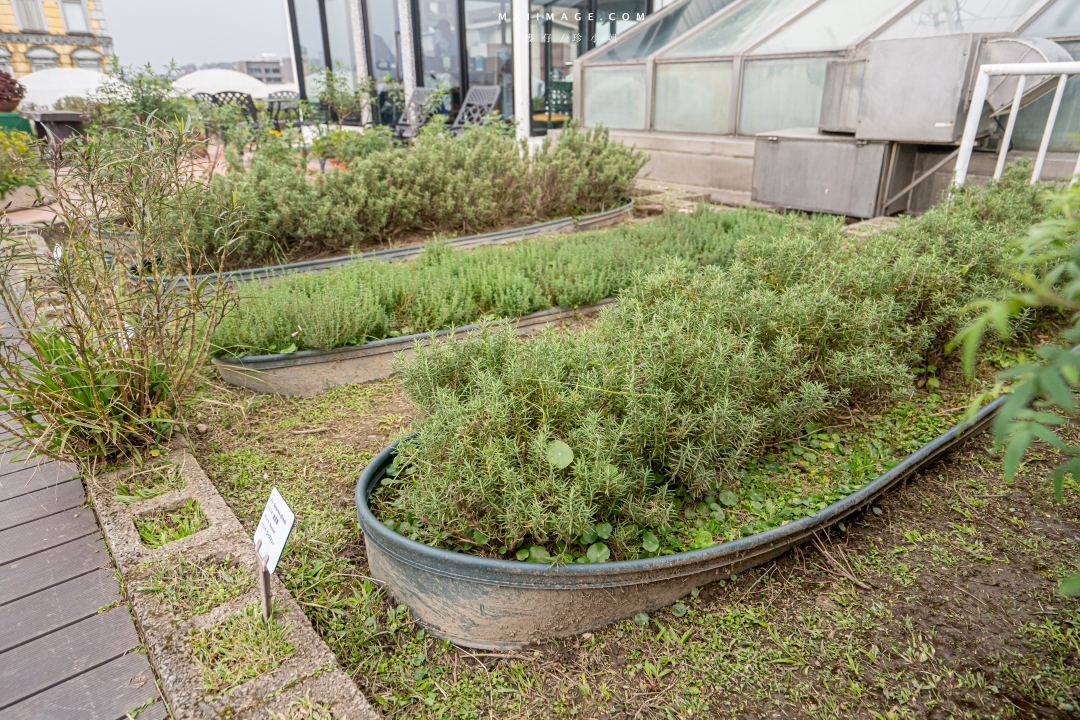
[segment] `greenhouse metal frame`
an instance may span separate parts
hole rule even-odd
[[[792,127],[818,126],[827,61],[852,57],[861,45],[876,38],[920,37],[958,33],[1002,33],[1067,41],[1080,39],[1080,0],[678,0],[620,36],[618,43],[606,45],[581,57],[574,65],[575,115],[589,125],[601,124],[614,129],[716,135],[750,135]],[[1074,86],[1066,103],[1080,106],[1080,89]],[[1070,49],[1076,58],[1080,43]]]

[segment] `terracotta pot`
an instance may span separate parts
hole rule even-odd
[[[11,112],[15,111],[21,101],[20,97],[15,99],[0,99],[0,112]]]

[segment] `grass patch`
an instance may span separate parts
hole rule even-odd
[[[521,241],[511,245],[455,252],[441,245],[428,249],[413,263],[359,262],[324,272],[292,275],[270,283],[251,283],[240,288],[241,302],[220,324],[214,342],[220,352],[257,354],[312,349],[329,349],[395,336],[426,332],[475,322],[483,317],[515,317],[554,307],[570,307],[591,303],[622,292],[635,274],[675,261],[689,266],[729,264],[738,240],[752,235],[775,236],[790,222],[777,215],[754,210],[700,211],[691,215],[679,214],[611,230]]]
[[[227,618],[208,629],[192,631],[190,641],[195,659],[201,668],[204,687],[214,695],[218,695],[278,667],[294,654],[296,648],[288,639],[290,629],[275,618],[273,611],[268,622],[264,623],[258,603],[254,603],[245,607],[243,611]]]
[[[117,480],[115,500],[124,504],[134,504],[184,487],[185,483],[181,467],[173,462],[166,461],[145,467],[118,471],[125,474],[121,479]]]
[[[198,502],[193,498],[187,500],[182,506],[174,510],[161,510],[149,515],[134,518],[134,524],[143,544],[151,548],[157,548],[167,543],[192,535],[208,526],[208,521]]]
[[[157,595],[169,612],[182,618],[188,618],[206,613],[212,608],[241,596],[254,586],[255,581],[251,572],[229,557],[222,561],[193,562],[183,557],[168,559],[158,564],[147,584],[141,591]]]

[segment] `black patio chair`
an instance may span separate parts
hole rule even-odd
[[[243,115],[247,118],[248,122],[254,125],[258,123],[258,113],[251,95],[245,93],[234,91],[223,91],[213,95],[212,100],[215,105],[222,106],[233,104],[237,105]]]
[[[192,97],[199,106],[213,104],[213,97],[211,94],[202,92],[197,92],[192,95]]]
[[[269,92],[268,99],[275,100],[292,100],[294,101],[299,99],[299,93],[291,90],[284,90],[280,91]]]
[[[450,128],[452,135],[460,135],[464,130],[465,126],[473,124],[480,124],[493,111],[502,90],[499,86],[478,86],[470,87],[460,110]]]
[[[426,123],[430,121],[433,111],[428,101],[436,90],[435,88],[417,87],[412,92],[404,110],[395,127],[395,140],[402,141],[411,140]]]

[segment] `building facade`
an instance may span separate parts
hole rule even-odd
[[[265,55],[260,60],[240,61],[233,62],[233,69],[239,72],[247,74],[269,85],[280,85],[285,83],[292,82],[291,71],[291,61],[288,61],[288,65],[275,56]]]
[[[374,122],[389,123],[395,121],[397,109],[390,104],[388,90],[392,82],[402,85],[407,97],[416,86],[450,88],[450,111],[454,112],[472,85],[496,85],[502,88],[497,108],[503,116],[517,118],[520,134],[542,134],[565,123],[573,115],[573,61],[582,54],[612,42],[653,11],[653,0],[286,0],[298,82],[305,97],[311,89],[308,76],[326,66],[355,77],[368,76],[374,79],[379,96]]]
[[[0,68],[18,78],[36,71],[57,67],[80,68],[103,71],[112,52],[112,40],[109,36],[101,0],[0,0]]]

